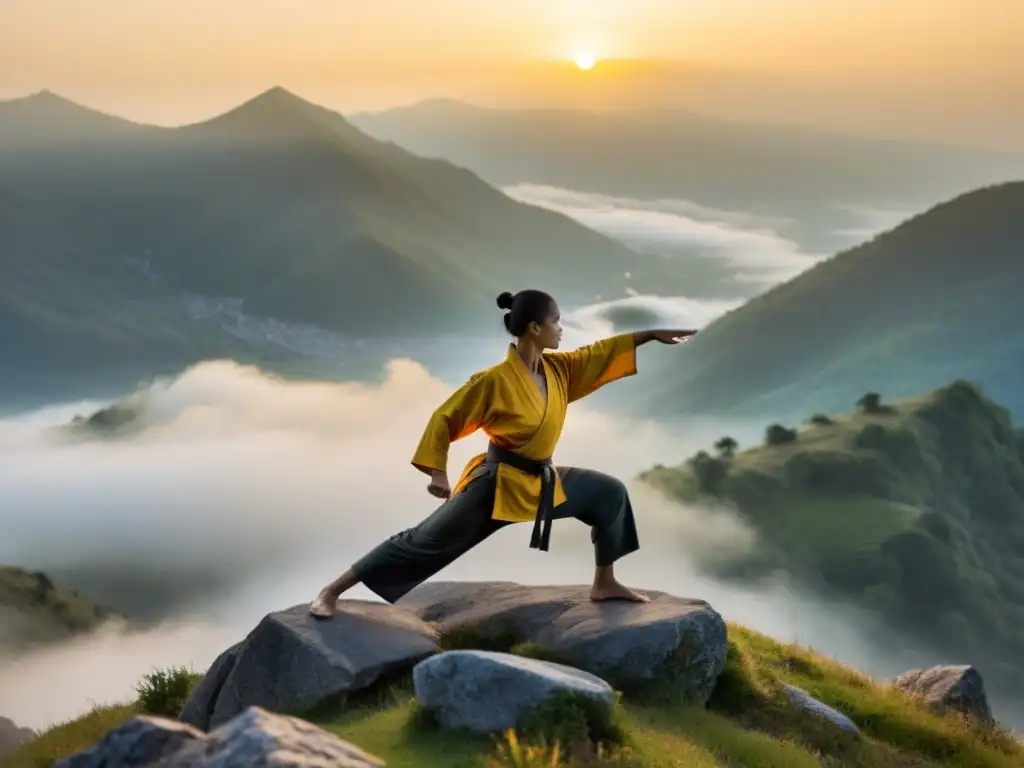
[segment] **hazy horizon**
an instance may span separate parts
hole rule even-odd
[[[1024,52],[1014,41],[1014,30],[1024,29],[1024,6],[1009,0],[949,0],[924,11],[920,3],[840,0],[827,6],[790,0],[780,5],[747,0],[679,3],[645,0],[630,4],[566,2],[550,7],[534,0],[484,8],[464,0],[420,5],[404,0],[354,7],[314,0],[299,11],[280,0],[262,0],[209,18],[197,2],[110,3],[101,10],[61,0],[13,1],[0,8],[0,100],[20,97],[46,89],[105,112],[160,125],[179,125],[208,118],[276,85],[344,113],[392,108],[431,98],[455,98],[486,106],[572,106],[584,108],[681,108],[743,120],[792,123],[852,134],[913,138],[989,147],[1024,148],[1018,127],[1024,116]],[[581,71],[571,60],[586,52],[598,61],[590,71]]]

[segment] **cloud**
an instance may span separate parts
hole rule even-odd
[[[73,403],[0,421],[0,560],[64,575],[66,583],[152,618],[150,627],[136,631],[113,625],[76,642],[0,661],[0,713],[32,728],[70,718],[95,705],[131,699],[133,683],[154,667],[181,664],[203,670],[227,646],[243,637],[266,612],[309,601],[319,588],[380,540],[423,519],[436,505],[409,460],[429,414],[453,389],[413,361],[394,360],[380,384],[288,382],[230,362],[208,362],[149,389],[139,399],[142,431],[116,439],[72,440],[58,427],[95,404]],[[755,587],[722,584],[702,575],[697,563],[710,552],[741,554],[757,543],[753,532],[728,511],[681,506],[645,487],[632,483],[643,552],[622,562],[618,573],[627,584],[707,599],[729,619],[804,642],[873,670],[899,662],[893,655],[882,657],[869,620],[838,605],[823,605],[782,580]],[[740,437],[757,426],[694,421],[683,431],[651,422],[620,420],[588,408],[585,402],[573,406],[558,453],[560,464],[587,466],[627,479],[657,463],[675,465],[725,432]],[[550,553],[529,550],[527,526],[505,529],[441,573],[439,579],[514,579],[524,583],[588,583],[593,563],[588,529],[572,520],[556,524]],[[452,478],[468,457],[485,446],[482,434],[454,444],[451,461]],[[372,598],[359,587],[349,596]],[[632,387],[631,379],[611,386]]]
[[[710,322],[742,304],[742,300],[710,299],[694,299],[686,297],[666,297],[646,295],[631,295],[623,298],[599,302],[572,310],[565,317],[565,322],[580,333],[580,338],[589,340],[619,332],[653,327],[700,328],[707,326]]]
[[[835,231],[835,234],[847,239],[856,244],[869,240],[880,233],[891,229],[915,215],[918,211],[912,210],[883,207],[877,205],[861,204],[836,204],[836,208],[848,214],[856,225]]]
[[[813,266],[824,255],[805,252],[799,244],[779,234],[779,230],[791,223],[784,219],[712,208],[681,199],[661,199],[645,200],[581,192],[543,185],[523,184],[505,188],[503,192],[520,201],[558,211],[589,227],[640,249],[686,249],[687,253],[726,262],[739,270],[739,279],[770,284],[789,278]]]

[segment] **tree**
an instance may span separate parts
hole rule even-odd
[[[725,461],[711,456],[705,451],[701,450],[690,459],[689,463],[692,468],[700,492],[709,495],[716,496],[721,493],[726,478],[728,474],[729,466]]]
[[[881,394],[874,392],[867,392],[857,402],[858,407],[865,413],[873,414],[878,413],[882,410],[881,403]]]
[[[737,441],[731,437],[727,436],[724,436],[716,442],[714,446],[722,458],[731,458],[734,454],[738,446]]]
[[[765,441],[767,445],[778,445],[795,442],[797,439],[797,431],[778,424],[773,424],[766,429]]]
[[[828,415],[817,413],[808,418],[808,423],[813,425],[824,426],[832,425],[834,422]]]

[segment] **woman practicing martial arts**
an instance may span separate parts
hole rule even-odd
[[[353,564],[352,568],[324,588],[310,606],[310,614],[321,619],[333,616],[339,595],[361,582],[387,602],[394,602],[504,526],[518,522],[534,522],[530,547],[547,551],[552,519],[573,517],[591,526],[597,568],[589,597],[593,600],[621,599],[644,602],[649,599],[617,582],[612,568],[615,561],[640,548],[628,491],[620,480],[594,470],[554,466],[551,459],[565,420],[567,406],[610,382],[636,374],[636,347],[652,340],[671,345],[697,333],[692,330],[653,330],[618,335],[569,352],[544,352],[559,347],[561,333],[559,308],[552,297],[538,290],[524,290],[514,296],[506,292],[497,297],[506,328],[514,338],[503,362],[475,374],[434,412],[412,459],[413,466],[430,476],[428,492],[446,501],[418,525],[390,537]],[[448,485],[447,466],[449,444],[480,429],[491,438],[487,452],[470,459],[453,492]]]

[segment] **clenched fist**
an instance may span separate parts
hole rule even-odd
[[[447,473],[435,470],[431,474],[431,479],[427,489],[430,494],[441,499],[448,499],[451,495],[451,490],[448,479]]]

